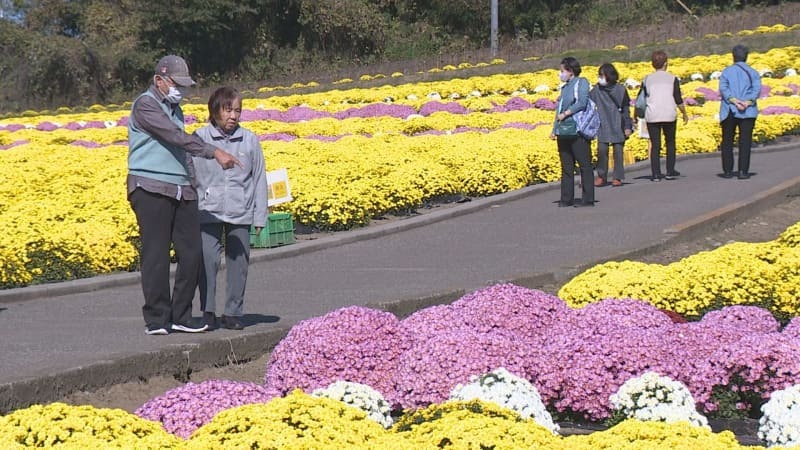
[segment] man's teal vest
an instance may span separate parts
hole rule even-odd
[[[169,146],[160,142],[142,130],[135,127],[132,118],[128,123],[128,142],[129,146],[128,169],[130,174],[178,185],[190,185],[191,181],[188,174],[187,157],[185,150],[181,148]],[[169,109],[169,105],[163,102],[158,102],[165,113],[182,131],[184,128],[184,117],[180,107],[176,107],[174,116]],[[147,95],[157,100],[153,94],[148,91],[138,97],[136,101]]]

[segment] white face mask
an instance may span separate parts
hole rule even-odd
[[[164,97],[169,102],[176,106],[180,102],[184,95],[174,86],[170,86],[169,91]]]
[[[599,77],[598,80],[598,84],[602,86],[606,86],[607,85],[607,81],[606,81],[605,77]]]
[[[168,93],[164,96],[170,103],[175,104],[179,104],[183,96],[180,90],[173,86],[170,86]]]
[[[559,75],[559,79],[563,82],[565,82],[569,80],[570,75],[569,73],[565,71],[561,71]]]

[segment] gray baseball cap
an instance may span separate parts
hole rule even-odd
[[[190,76],[188,67],[186,62],[182,57],[174,55],[168,55],[160,59],[155,69],[155,74],[161,76],[171,78],[178,86],[187,87],[195,85],[196,83]]]

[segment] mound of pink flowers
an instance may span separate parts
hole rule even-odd
[[[359,306],[351,306],[334,311],[321,317],[305,320],[295,325],[271,353],[265,378],[266,386],[285,394],[297,388],[310,392],[316,389],[328,387],[332,383],[339,380],[365,384],[382,393],[388,402],[396,403],[393,386],[394,375],[397,371],[397,363],[401,354],[410,344],[410,338],[401,331],[398,319],[390,313]]]
[[[350,307],[298,324],[276,348],[267,367],[266,386],[284,393],[296,388],[313,389],[341,380],[365,383],[379,390],[393,405],[408,408],[444,401],[454,385],[502,366],[525,377],[537,388],[549,409],[591,420],[604,420],[611,415],[610,397],[626,380],[652,370],[684,383],[692,393],[701,412],[712,412],[719,407],[713,393],[720,389],[766,399],[770,392],[790,386],[800,377],[800,322],[793,320],[783,330],[767,309],[750,306],[732,306],[707,314],[702,321],[685,323],[645,302],[627,299],[607,299],[574,311],[558,298],[539,291],[503,283],[467,295],[452,304],[422,309],[400,322],[392,314],[361,307]],[[742,402],[742,408],[757,406]]]
[[[247,404],[258,403],[265,403],[279,395],[279,393],[254,383],[220,380],[210,380],[198,384],[190,382],[182,386],[171,390],[160,396],[150,400],[135,411],[136,415],[145,419],[161,422],[166,431],[185,439],[189,438],[194,431],[210,421],[217,413],[230,408]]]

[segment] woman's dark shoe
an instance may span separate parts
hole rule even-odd
[[[591,207],[595,206],[594,203],[595,202],[581,202],[576,204],[573,206],[577,208],[582,207]]]
[[[747,172],[739,172],[738,177],[738,179],[743,180],[748,179],[750,178],[750,174]]]
[[[223,315],[221,318],[221,322],[222,328],[234,330],[240,330],[244,329],[244,326],[238,317],[231,316],[227,316]]]
[[[561,201],[558,203],[558,207],[569,207],[574,205],[574,202],[565,202]]]
[[[209,331],[217,328],[216,317],[214,312],[204,312],[203,315],[203,319],[204,323],[208,326]]]
[[[734,173],[732,172],[723,172],[723,173],[721,176],[722,178],[729,179],[734,177]]]

